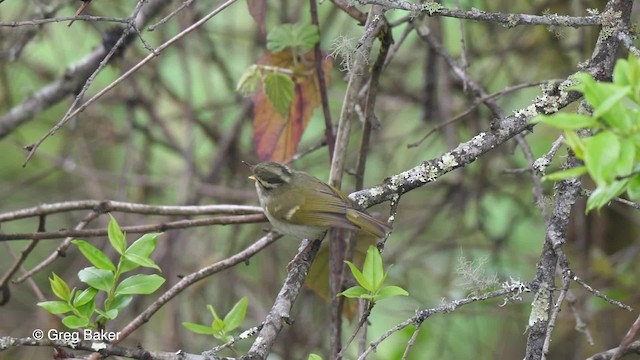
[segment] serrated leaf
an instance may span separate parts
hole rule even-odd
[[[600,125],[595,117],[573,113],[557,113],[552,115],[538,115],[531,121],[535,123],[540,122],[564,130],[575,130],[594,127]]]
[[[224,318],[224,331],[228,332],[232,331],[241,325],[245,318],[246,313],[248,305],[248,298],[245,296],[238,301]]]
[[[584,162],[590,175],[599,187],[605,185],[615,177],[614,170],[620,154],[620,143],[618,137],[609,131],[603,131],[593,136],[582,139],[585,146]]]
[[[73,309],[70,305],[63,301],[46,301],[42,302],[38,302],[37,305],[43,308],[48,312],[52,314],[63,314],[69,312],[71,312]]]
[[[109,213],[110,219],[108,226],[108,237],[111,244],[118,253],[122,255],[126,248],[126,241],[125,236],[117,222],[115,218]]]
[[[67,327],[71,329],[74,329],[86,327],[90,324],[88,319],[83,319],[77,316],[73,315],[70,315],[64,318],[63,317],[62,323]]]
[[[54,273],[52,273],[52,277],[49,279],[51,288],[54,294],[55,295],[66,302],[71,302],[71,292],[66,282]]]
[[[136,294],[150,294],[154,292],[165,282],[164,278],[156,274],[148,275],[141,274],[137,274],[123,280],[117,287],[115,292],[117,295]]]
[[[285,115],[289,112],[293,98],[294,92],[294,84],[290,77],[281,73],[275,72],[269,72],[265,77],[264,82],[264,86],[266,94],[269,100],[280,115]]]
[[[550,174],[543,177],[542,178],[543,181],[558,181],[581,176],[587,173],[587,170],[585,166],[580,166],[572,168],[555,172]]]
[[[381,256],[377,248],[373,246],[370,246],[367,251],[367,255],[364,262],[363,269],[363,274],[364,278],[371,286],[370,291],[376,293],[380,288],[384,279],[384,270]]]
[[[345,262],[349,267],[351,271],[352,274],[358,283],[359,284],[364,288],[370,291],[372,291],[373,287],[369,281],[365,278],[363,274],[354,264],[349,261],[345,261]]]
[[[75,297],[73,301],[74,306],[78,307],[83,305],[94,299],[98,292],[98,290],[94,288],[91,287],[84,290],[76,296]]]
[[[360,286],[354,286],[338,294],[340,296],[344,296],[348,298],[363,298],[369,294],[369,292],[364,288]]]
[[[109,292],[113,285],[114,279],[114,273],[108,270],[100,269],[93,267],[89,267],[81,270],[78,275],[81,281],[97,289],[102,291]]]
[[[114,271],[117,270],[115,266],[107,256],[99,249],[86,241],[82,240],[72,240],[72,243],[74,243],[89,262],[97,268],[102,269]]]
[[[320,38],[317,26],[309,24],[299,23],[295,24],[284,24],[277,27],[270,31],[267,37],[267,48],[274,53],[280,52],[288,48],[295,49],[296,52],[303,52],[312,49]]]
[[[376,301],[378,301],[386,298],[398,296],[408,296],[409,294],[406,290],[401,288],[397,286],[386,286],[381,289],[380,290],[375,296]]]
[[[212,335],[216,332],[211,327],[195,323],[187,322],[183,322],[182,325],[183,326],[191,331],[195,333],[207,335]]]
[[[320,93],[317,75],[314,65],[315,54],[311,51],[304,55],[304,60],[294,62],[292,51],[283,51],[276,54],[267,53],[257,63],[278,68],[286,68],[293,71],[294,95],[289,112],[284,115],[280,114],[268,99],[263,86],[260,86],[252,98],[254,105],[254,118],[253,125],[255,149],[260,160],[287,161],[296,153],[298,145],[316,107],[320,106]],[[325,81],[328,85],[331,66],[331,60],[327,57],[323,57],[323,66],[325,77]]]

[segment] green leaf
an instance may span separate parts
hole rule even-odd
[[[73,309],[69,304],[63,301],[46,301],[42,302],[38,302],[37,305],[43,308],[48,312],[52,314],[61,314],[69,312],[71,312]]]
[[[618,84],[624,86],[631,85],[635,84],[630,80],[630,71],[629,62],[622,59],[618,59],[614,68],[613,75],[613,81]]]
[[[261,80],[261,74],[258,66],[254,64],[245,70],[237,84],[236,91],[237,91],[244,96],[252,95],[256,90]]]
[[[542,178],[543,181],[558,181],[581,176],[587,173],[587,170],[585,166],[580,166],[572,168],[555,172],[550,174],[543,177]]]
[[[129,305],[130,302],[132,301],[133,297],[132,295],[127,295],[119,294],[115,296],[114,297],[110,304],[110,308],[112,309],[116,309],[120,310],[124,308]]]
[[[88,319],[83,319],[77,316],[73,315],[69,315],[62,320],[62,323],[69,328],[74,329],[86,327],[90,324]]]
[[[186,328],[193,332],[200,334],[211,335],[213,335],[215,332],[211,327],[195,323],[187,322],[183,322],[182,325]]]
[[[308,360],[323,360],[322,357],[314,353],[310,353],[312,354],[309,354]]]
[[[222,320],[217,313],[212,305],[208,304],[207,303],[207,307],[211,313],[215,321],[216,320],[220,320],[218,321],[222,322]]]
[[[376,295],[375,293],[375,298],[376,300],[380,300],[391,297],[398,296],[407,296],[409,295],[407,291],[400,287],[396,286],[384,286]]]
[[[620,154],[620,143],[618,137],[609,131],[603,131],[593,136],[582,139],[585,146],[585,154],[584,161],[589,173],[599,187],[605,185],[616,176],[613,172]]]
[[[580,159],[584,159],[585,155],[585,145],[582,138],[574,131],[565,131],[565,142],[574,152],[576,156]]]
[[[564,130],[575,130],[595,127],[599,125],[597,118],[581,114],[571,113],[557,113],[552,115],[539,115],[532,119],[532,123],[541,122],[554,127]]]
[[[380,289],[384,280],[384,271],[383,267],[382,258],[378,250],[375,246],[369,246],[363,267],[363,274],[364,278],[371,286],[370,291],[375,293]]]
[[[91,299],[91,300],[84,304],[76,307],[76,308],[81,315],[85,318],[89,319],[93,314],[96,307],[95,300],[96,299]]]
[[[284,24],[277,27],[270,31],[267,37],[267,48],[271,51],[275,53],[282,51],[287,48],[294,48],[294,50],[306,51],[314,47],[320,38],[317,26],[308,24],[299,23],[297,24]]]
[[[630,200],[634,201],[635,202],[640,202],[640,176],[636,175],[635,174],[629,181],[627,189],[627,193],[629,196]]]
[[[364,288],[371,291],[373,289],[371,284],[365,278],[362,273],[354,264],[349,261],[345,261],[345,262],[349,267],[351,271],[352,274],[358,283],[359,284]]]
[[[587,201],[586,212],[588,212],[594,209],[599,209],[611,201],[615,197],[622,193],[625,187],[628,182],[628,179],[621,181],[617,181],[603,186],[599,186],[589,197]]]
[[[54,273],[52,273],[52,277],[49,279],[51,288],[54,294],[55,295],[66,302],[71,302],[71,292],[66,282]]]
[[[224,328],[225,332],[229,332],[235,329],[241,325],[245,318],[246,313],[248,305],[248,298],[245,296],[238,301],[224,318]]]
[[[111,261],[101,250],[86,241],[82,240],[71,240],[77,246],[82,254],[97,268],[107,270],[115,271],[116,269],[115,265]]]
[[[265,92],[269,100],[277,111],[284,116],[289,112],[293,100],[294,92],[294,81],[288,76],[278,72],[269,72],[265,77],[264,82]]]
[[[95,288],[106,292],[110,291],[114,284],[114,273],[108,270],[98,269],[95,267],[88,267],[81,270],[78,275],[81,281]]]
[[[153,268],[160,270],[160,269],[149,257],[155,249],[157,245],[157,237],[163,233],[149,233],[142,236],[131,244],[130,248],[127,248],[124,254],[125,258],[121,266],[121,271],[124,273],[132,270],[140,266],[143,266]]]
[[[165,282],[164,278],[156,274],[148,275],[141,274],[137,274],[123,280],[117,287],[115,292],[117,295],[134,294],[150,294],[154,292]]]
[[[338,296],[344,296],[348,298],[365,298],[363,297],[369,294],[369,293],[366,289],[360,286],[354,286],[338,294]]]
[[[217,318],[212,321],[212,325],[211,327],[215,332],[215,334],[222,336],[226,335],[225,334],[225,330],[224,332],[225,325],[223,321],[221,319]]]
[[[626,176],[630,175],[633,171],[636,157],[636,148],[632,140],[628,138],[619,138],[620,142],[620,154],[617,162],[615,168],[614,174],[617,176]]]
[[[107,311],[99,310],[101,309],[96,309],[96,311],[103,319],[108,320],[112,320],[116,318],[119,312],[117,309],[112,309]]]
[[[110,219],[108,226],[108,237],[111,244],[118,253],[122,255],[126,249],[126,240],[125,236],[117,222],[115,218],[109,213]]]
[[[625,133],[631,130],[632,124],[628,111],[624,106],[622,100],[628,96],[631,92],[631,87],[627,86],[623,87],[616,86],[609,89],[612,93],[596,108],[593,114],[594,118],[602,117],[611,126]]]
[[[124,258],[130,262],[131,263],[140,266],[151,268],[153,268],[159,271],[161,271],[160,267],[151,259],[147,257],[143,257],[136,254],[129,254],[125,253]],[[126,271],[129,271],[128,266],[127,267]]]
[[[98,292],[98,290],[92,287],[89,287],[80,293],[76,296],[75,297],[73,301],[73,305],[77,307],[86,304],[95,298]]]

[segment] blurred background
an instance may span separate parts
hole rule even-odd
[[[42,204],[84,199],[111,200],[160,205],[259,204],[243,160],[255,163],[251,101],[234,91],[241,74],[265,52],[265,36],[248,12],[246,1],[239,1],[158,56],[43,143],[25,168],[25,146],[35,142],[64,116],[74,97],[69,96],[30,117],[27,122],[0,137],[0,214]],[[368,332],[369,341],[423,309],[469,295],[483,283],[494,289],[507,280],[533,280],[546,229],[539,207],[552,208],[552,183],[544,183],[545,201],[536,205],[532,195],[532,182],[522,150],[511,141],[473,162],[401,197],[393,232],[385,247],[384,265],[393,264],[388,281],[409,290],[410,297],[385,300],[375,307]],[[464,85],[434,51],[405,23],[393,28],[397,51],[382,76],[375,113],[381,125],[372,135],[365,177],[365,188],[439,155],[489,128],[492,117],[486,106],[475,106]],[[490,94],[519,86],[494,98],[506,114],[527,107],[540,92],[539,83],[566,77],[591,55],[599,28],[504,27],[497,24],[434,17],[413,19],[426,27]],[[197,353],[212,348],[212,338],[193,334],[180,325],[185,321],[207,324],[212,320],[206,303],[225,314],[240,297],[249,297],[249,308],[242,330],[259,324],[271,307],[299,241],[284,237],[245,263],[196,283],[160,310],[122,345],[157,350]],[[48,84],[64,77],[69,68],[101,45],[115,23],[78,21],[68,28],[65,21],[36,26],[0,27],[0,117]],[[639,270],[638,211],[616,204],[585,216],[583,199],[575,206],[566,250],[576,275],[612,297],[636,308],[640,303],[637,276]],[[531,296],[525,294],[522,302],[500,306],[502,299],[476,303],[445,315],[435,315],[426,321],[408,359],[516,359],[524,355]],[[162,235],[153,257],[167,280],[161,292],[177,282],[180,277],[238,252],[263,235],[268,223],[171,230]],[[550,359],[581,359],[618,345],[636,315],[609,305],[574,286],[575,307],[594,340],[591,346],[585,333],[576,331],[576,318],[565,304],[553,336]],[[63,328],[59,320],[34,304],[54,298],[47,280],[53,271],[73,286],[82,287],[76,272],[90,264],[71,246],[64,256],[23,283],[11,285],[11,300],[0,308],[0,336],[27,337],[36,328]],[[304,291],[294,307],[294,325],[285,327],[269,359],[306,359],[309,353],[328,354],[328,305],[310,291]],[[602,9],[606,1],[574,0],[486,1],[442,1],[446,7],[508,13],[586,15],[587,8]],[[291,165],[326,180],[330,166],[324,135],[323,111],[316,110],[297,150],[306,153]],[[327,54],[341,41],[357,42],[364,29],[333,2],[319,4],[321,46]],[[73,15],[81,2],[64,0],[9,1],[0,2],[0,22]],[[193,3],[154,31],[141,32],[150,46],[157,46],[216,8],[218,1],[202,0]],[[87,99],[136,64],[150,52],[136,39],[98,75],[88,92]],[[310,22],[308,1],[279,0],[267,2],[266,31],[282,23]],[[346,74],[340,71],[341,56],[335,56],[328,92],[332,119],[338,119],[346,87]],[[371,359],[400,359],[414,328],[407,328],[381,344]],[[130,16],[134,1],[91,1],[86,14],[116,17]],[[560,132],[542,125],[526,137],[534,157],[545,155]],[[346,192],[354,191],[354,178],[347,173],[355,167],[363,125],[355,121],[342,189]],[[122,327],[156,298],[160,293],[139,297],[109,326],[112,331]],[[11,241],[0,244],[0,274],[6,273],[28,241]],[[61,240],[41,240],[22,267],[27,272],[56,250]],[[73,228],[86,214],[86,210],[47,216],[47,230]],[[51,358],[51,349],[21,348],[0,352],[0,359]],[[114,212],[121,225],[140,225],[180,219]],[[37,232],[38,218],[1,223],[2,233]],[[183,2],[171,0],[146,25],[150,25],[168,14]],[[413,14],[396,10],[386,12],[390,23],[398,22]],[[105,236],[87,239],[113,256]],[[567,152],[562,148],[549,169],[557,169]],[[369,210],[382,216],[388,215],[388,203]],[[109,216],[103,215],[90,226],[104,228]],[[251,340],[236,345],[240,354],[247,350]],[[350,336],[356,323],[345,323],[344,333]]]

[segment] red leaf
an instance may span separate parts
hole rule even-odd
[[[313,63],[314,59],[313,51],[308,52],[305,56],[294,64],[291,51],[283,51],[275,54],[267,52],[257,63],[291,69],[295,74],[292,79],[294,83],[294,95],[290,111],[284,116],[278,113],[266,96],[264,90],[261,86],[252,99],[254,103],[254,137],[256,152],[261,160],[287,161],[295,154],[300,140],[316,107],[320,105],[320,93],[317,76]],[[323,63],[327,83],[328,77],[332,64],[327,58]]]

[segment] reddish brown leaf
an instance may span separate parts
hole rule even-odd
[[[261,86],[253,97],[254,107],[254,138],[256,152],[261,160],[288,161],[295,153],[300,140],[316,107],[318,107],[321,101],[317,75],[313,63],[314,59],[313,50],[308,53],[294,65],[291,51],[283,51],[276,54],[270,53],[265,54],[257,63],[291,69],[295,72],[293,77],[294,85],[294,95],[290,111],[284,116],[278,113],[266,96],[264,90]],[[325,78],[328,84],[328,77],[332,65],[328,59],[323,61],[323,66],[325,70]]]
[[[262,34],[266,34],[266,28],[265,21],[267,6],[267,0],[247,0],[247,6],[250,14],[255,21],[258,25],[259,29]]]

